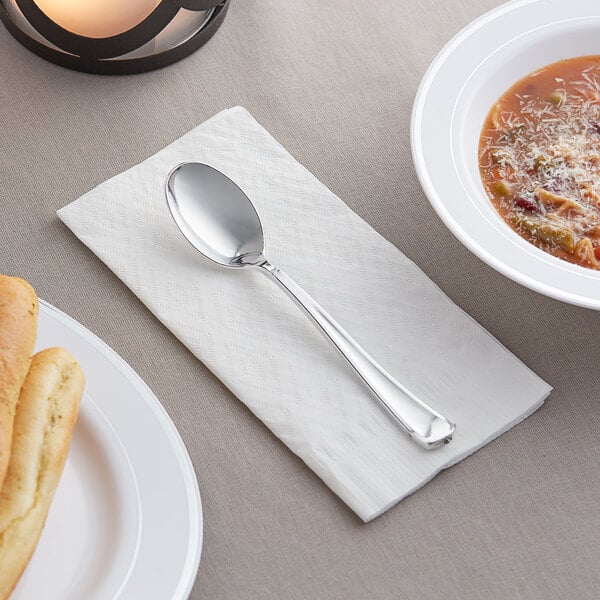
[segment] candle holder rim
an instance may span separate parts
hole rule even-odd
[[[0,0],[0,19],[13,37],[29,50],[48,61],[66,68],[87,73],[106,75],[124,75],[141,73],[165,67],[178,61],[191,54],[205,43],[214,35],[221,25],[227,13],[231,0],[222,0],[213,8],[212,12],[201,29],[188,39],[152,55],[134,58],[98,58],[66,52],[59,48],[53,48],[34,38],[20,27],[15,21],[5,6],[7,0]]]

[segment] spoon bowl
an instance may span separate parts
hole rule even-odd
[[[253,204],[243,191],[230,179],[226,177],[219,171],[208,165],[200,163],[183,163],[174,168],[168,176],[166,187],[166,194],[169,209],[176,223],[185,237],[195,248],[212,261],[227,267],[241,267],[251,265],[264,254],[264,237],[260,219]]]

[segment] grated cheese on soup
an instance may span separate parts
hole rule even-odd
[[[485,189],[498,212],[513,229],[530,242],[555,256],[589,268],[600,270],[600,56],[589,56],[559,61],[529,75],[514,84],[492,108],[485,121],[480,140],[480,170]]]

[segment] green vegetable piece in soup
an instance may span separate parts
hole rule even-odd
[[[503,180],[498,180],[493,185],[493,191],[495,195],[505,198],[513,197],[513,190],[511,186],[507,181]]]
[[[549,99],[552,104],[559,108],[565,103],[566,97],[566,93],[562,90],[556,90],[550,94]]]
[[[570,228],[559,224],[551,222],[543,218],[518,215],[513,218],[516,227],[521,228],[540,240],[544,242],[556,245],[568,252],[572,252],[575,247],[574,233]]]

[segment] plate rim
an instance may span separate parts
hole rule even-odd
[[[114,350],[105,342],[81,323],[55,306],[41,298],[38,298],[40,310],[70,329],[88,343],[129,380],[152,413],[165,434],[181,472],[185,484],[186,498],[188,506],[189,536],[186,552],[186,559],[176,586],[170,600],[186,600],[194,586],[199,568],[203,547],[204,528],[203,521],[203,510],[199,486],[191,458],[183,440],[174,423],[157,397],[137,372]],[[115,600],[121,598],[126,589],[120,589]],[[113,426],[107,416],[102,413],[110,426]]]
[[[533,4],[539,4],[543,0],[511,0],[488,11],[471,21],[460,30],[442,47],[429,64],[418,86],[412,108],[410,122],[410,140],[412,160],[419,182],[431,206],[450,232],[469,250],[484,262],[510,279],[536,292],[559,301],[582,307],[596,310],[600,310],[600,298],[595,299],[587,295],[575,293],[534,278],[515,269],[480,245],[455,218],[440,197],[430,177],[426,161],[420,134],[425,104],[428,98],[428,94],[437,74],[443,67],[448,57],[467,39],[474,33],[503,15]]]

